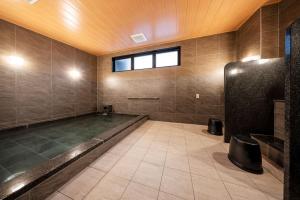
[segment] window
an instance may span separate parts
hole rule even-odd
[[[178,53],[180,52],[176,51],[172,51],[168,52],[162,53],[157,53],[156,56],[156,67],[162,67],[173,66],[177,66],[178,64]]]
[[[122,71],[126,71],[131,70],[131,59],[129,58],[124,58],[126,59],[121,59],[115,60],[115,71],[117,72]]]
[[[119,72],[132,70],[136,70],[153,68],[157,68],[175,66],[179,66],[180,64],[180,47],[172,47],[174,48],[163,49],[140,53],[128,55],[117,57],[112,58],[113,64],[113,72]]]
[[[153,66],[153,55],[151,54],[152,55],[140,56],[134,57],[134,69],[141,69],[152,68]]]

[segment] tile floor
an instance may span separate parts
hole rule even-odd
[[[228,199],[257,200],[267,200],[282,199],[283,193],[283,184],[266,171],[261,175],[255,175],[242,171],[229,162],[227,158],[228,145],[222,142],[222,137],[208,135],[206,132],[207,127],[198,125],[173,123],[153,121],[148,121],[129,135],[52,195],[48,200],[77,200],[81,199],[90,200],[157,200],[224,200]]]

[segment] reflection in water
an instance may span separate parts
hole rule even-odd
[[[18,172],[6,178],[4,182],[5,182],[9,181],[22,174],[26,172],[24,171],[20,171],[22,172]]]
[[[20,189],[25,186],[25,183],[19,183],[11,187],[11,191],[14,192],[18,191]]]

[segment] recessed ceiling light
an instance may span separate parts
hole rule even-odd
[[[37,2],[39,0],[27,0],[29,4],[33,4]]]
[[[132,40],[136,43],[139,43],[147,41],[147,39],[143,33],[141,33],[137,34],[131,35]]]

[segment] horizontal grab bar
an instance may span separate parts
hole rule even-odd
[[[157,97],[129,97],[128,100],[158,100],[161,98]]]

